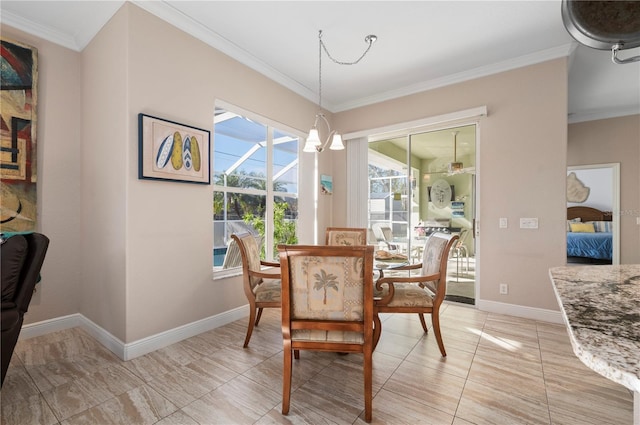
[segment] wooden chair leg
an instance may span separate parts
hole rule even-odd
[[[292,352],[291,341],[284,340],[284,355],[283,378],[283,391],[282,414],[284,415],[288,414],[290,406],[291,385],[292,379]]]
[[[260,320],[262,315],[263,310],[262,306],[261,308],[258,308],[258,311],[257,316],[255,320],[255,326],[258,326]]]
[[[441,353],[443,357],[446,357],[446,353],[441,334],[439,320],[439,309],[433,309],[432,316],[432,322],[435,336]]]
[[[372,350],[375,350],[379,341],[381,334],[381,322],[378,314],[374,313],[374,320],[373,341],[373,346]]]
[[[418,313],[419,318],[422,326],[425,333],[428,333],[428,328],[425,320],[424,315],[423,313]]]
[[[372,350],[365,348],[364,359],[364,386],[365,408],[365,420],[368,424],[372,421]]]
[[[256,309],[254,304],[250,302],[250,312],[248,328],[243,347],[244,348],[248,347],[248,346],[252,333],[254,327],[254,323],[256,314]]]

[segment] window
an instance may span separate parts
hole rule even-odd
[[[260,245],[263,259],[277,260],[277,244],[297,244],[298,192],[298,148],[300,138],[290,132],[281,130],[270,124],[265,124],[268,120],[239,114],[218,106],[215,110],[214,126],[213,181],[214,187],[213,200],[214,240],[213,262],[214,270],[230,269],[241,266],[241,258],[228,249],[232,233],[247,231],[254,234]]]
[[[369,181],[369,210],[368,225],[370,229],[375,223],[388,225],[391,229],[395,238],[406,238],[411,208],[408,196],[406,165],[382,154],[375,149],[383,147],[385,142],[371,142],[369,146],[369,163],[368,167]]]

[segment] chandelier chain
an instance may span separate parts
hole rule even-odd
[[[369,44],[365,50],[359,58],[352,62],[340,61],[334,58],[329,52],[326,46],[322,40],[322,32],[320,29],[319,34],[319,41],[322,48],[326,53],[329,58],[335,63],[341,65],[354,65],[359,63],[366,55],[371,48],[375,40],[374,36],[369,36],[364,40]]]
[[[329,52],[326,46],[322,40],[322,30],[319,30],[319,36],[318,34],[319,42],[319,73],[318,71],[319,79],[319,109],[321,114],[322,108],[322,50],[324,50],[330,60],[339,65],[354,65],[360,62],[364,58],[371,48],[373,44],[378,38],[374,35],[370,35],[365,38],[365,42],[367,42],[368,46],[359,58],[352,62],[340,61],[334,58]]]

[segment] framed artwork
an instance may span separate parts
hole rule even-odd
[[[455,199],[455,193],[454,186],[450,184],[443,179],[439,179],[434,182],[432,186],[427,187],[428,200],[433,203],[436,208],[443,208],[449,206],[449,203]]]
[[[1,42],[0,93],[0,118],[2,129],[0,140],[0,156],[1,196],[2,202],[0,228],[1,232],[14,232],[35,231],[37,219],[37,163],[36,124],[38,68],[37,59],[37,50],[33,47],[3,38]]]
[[[321,175],[320,179],[321,191],[322,194],[327,194],[331,195],[333,190],[332,183],[332,176],[326,175]]]
[[[210,131],[140,113],[139,118],[139,179],[147,179],[202,184],[210,184]]]

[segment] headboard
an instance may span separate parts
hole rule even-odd
[[[567,207],[567,219],[581,218],[581,222],[592,221],[612,221],[612,214],[610,211],[606,212],[590,207],[580,206]]]

